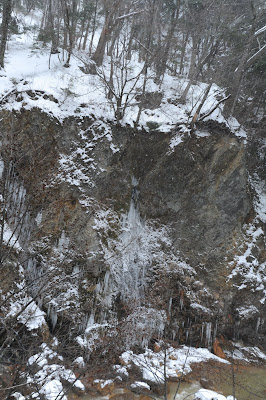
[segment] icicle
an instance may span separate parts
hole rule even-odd
[[[96,285],[95,289],[94,290],[96,295],[100,293],[102,289],[101,281],[100,283],[99,281]]]
[[[79,322],[78,329],[78,333],[81,334],[79,333],[84,333],[86,329],[88,322],[88,314],[85,314],[85,315],[80,323]]]
[[[42,212],[41,211],[39,212],[38,213],[35,219],[37,226],[39,227],[42,221]]]
[[[26,190],[23,185],[23,183],[17,178],[12,165],[9,165],[8,178],[6,184],[6,195],[5,202],[6,200],[7,218],[7,222],[10,227],[14,231],[14,235],[18,238],[18,242],[22,248],[25,245],[29,239],[34,222],[33,219],[27,211],[26,196]]]
[[[133,186],[129,212],[123,219],[121,241],[121,262],[122,266],[121,277],[118,277],[118,283],[122,299],[131,298],[138,300],[143,296],[144,290],[147,260],[143,263],[140,256],[141,252],[140,247],[139,240],[144,231],[144,229],[138,209],[138,197],[139,193],[137,188],[138,182],[134,176],[131,181]]]
[[[213,334],[213,340],[217,339],[216,338],[217,331],[218,325],[216,320],[215,325],[215,326]]]
[[[74,266],[72,273],[72,276],[75,278],[79,277],[80,273],[80,269],[79,266]]]
[[[212,327],[212,323],[210,322],[208,323],[206,323],[206,331],[205,346],[209,347],[212,341],[211,338]]]
[[[59,237],[58,246],[59,251],[63,252],[64,251],[68,249],[69,243],[69,238],[66,237],[65,232],[63,229],[60,239]]]
[[[94,323],[94,319],[95,317],[94,312],[95,312],[93,309],[92,311],[89,318],[87,322],[87,326],[86,329],[90,328]]]
[[[0,159],[0,179],[2,179],[4,168],[4,163],[2,159]]]
[[[43,305],[43,301],[44,297],[43,292],[37,299],[37,304],[40,309],[41,309]]]
[[[103,293],[106,293],[108,289],[108,285],[110,276],[110,271],[106,271],[104,279],[103,288]]]
[[[51,321],[52,327],[54,329],[56,325],[57,321],[58,318],[56,309],[55,309],[54,305],[50,304],[49,304],[47,312],[47,314]]]
[[[261,319],[262,318],[258,317],[256,327],[256,332],[257,334],[261,323]]]
[[[149,339],[147,337],[143,336],[142,339],[141,343],[141,347],[144,349],[147,349],[149,344]]]
[[[236,321],[235,323],[234,336],[234,340],[239,340],[239,331],[240,321]]]
[[[172,302],[172,297],[170,297],[169,302],[168,310],[168,314],[171,316]]]
[[[161,321],[158,328],[158,337],[161,338],[162,338],[165,328],[165,325],[162,319]],[[153,322],[156,324],[156,321]]]
[[[204,325],[202,322],[201,331],[201,345],[203,343],[204,329]]]

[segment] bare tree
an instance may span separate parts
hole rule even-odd
[[[226,103],[224,108],[224,112],[226,116],[231,116],[234,112],[239,95],[242,83],[245,73],[250,65],[259,57],[266,51],[266,44],[260,46],[260,42],[258,41],[259,48],[254,54],[253,47],[254,43],[259,35],[265,31],[263,29],[257,31],[258,16],[256,8],[253,0],[249,2],[250,9],[251,19],[247,33],[246,42],[239,59],[238,64],[236,68],[233,73],[229,87],[230,99]]]
[[[4,59],[7,41],[9,24],[10,24],[12,7],[12,0],[3,0],[3,10],[2,19],[1,32],[0,53],[0,68],[4,68]]]
[[[107,74],[105,67],[97,68],[97,73],[105,87],[106,96],[113,109],[116,121],[118,125],[123,118],[128,107],[133,106],[137,104],[135,98],[137,85],[142,76],[143,68],[142,68],[137,72],[132,73],[130,66],[130,61],[128,58],[128,53],[129,49],[128,44],[128,33],[124,31],[124,34],[120,34],[117,45],[113,50],[110,56],[109,70]]]

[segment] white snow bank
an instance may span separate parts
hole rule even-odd
[[[81,356],[79,357],[77,357],[73,362],[73,364],[79,367],[79,368],[83,368],[85,366],[85,362],[83,357]]]
[[[17,320],[26,326],[28,330],[32,330],[37,329],[46,324],[45,318],[45,314],[37,305],[30,296],[25,295],[23,298],[23,293],[19,293],[18,298],[10,304],[10,310],[6,316],[7,317],[12,317],[18,315]],[[24,306],[26,308],[23,310]]]
[[[114,365],[113,368],[115,370],[116,374],[120,375],[124,376],[123,375],[127,377],[128,375],[129,377],[129,374],[126,367],[119,365]]]
[[[49,361],[63,361],[63,358],[54,351],[47,346],[44,342],[41,346],[41,352],[34,355],[30,357],[28,361],[28,365],[30,366],[34,364],[39,367],[39,371],[32,375],[27,375],[27,381],[29,384],[33,384],[39,388],[39,392],[44,395],[45,400],[53,400],[58,399],[63,400],[67,400],[61,380],[61,379],[68,382],[75,387],[81,391],[85,391],[85,388],[81,381],[77,379],[75,375],[72,370],[66,368],[62,365],[57,364],[53,363],[49,363]]]
[[[47,400],[55,400],[59,398],[62,400],[67,400],[67,398],[63,393],[63,387],[61,382],[57,379],[53,379],[42,385],[44,386],[40,389],[40,393],[44,395]]]
[[[266,354],[261,351],[258,347],[253,347],[243,346],[242,342],[235,342],[234,345],[235,347],[233,351],[233,358],[236,360],[255,363],[253,362],[265,362],[266,360]],[[225,350],[225,354],[229,357],[232,357],[232,353],[228,351]]]
[[[130,385],[130,386],[132,390],[150,390],[150,386],[147,383],[143,382],[137,381]]]
[[[181,374],[185,375],[192,371],[191,364],[212,360],[224,363],[228,363],[228,362],[214,355],[208,350],[204,348],[195,348],[183,346],[178,349],[171,348],[167,349],[166,366],[166,375],[168,379],[175,378]],[[149,349],[147,349],[143,354],[135,354],[131,351],[124,352],[120,357],[123,364],[129,367],[132,364],[138,367],[141,371],[144,380],[159,383],[164,382],[164,367],[165,355],[164,350],[156,353]]]
[[[259,310],[255,306],[251,305],[250,306],[244,307],[240,307],[236,309],[236,310],[241,318],[244,319],[251,317],[257,314],[257,315],[259,314]]]
[[[21,394],[18,392],[16,392],[11,395],[13,397],[17,400],[25,400],[25,397]]]
[[[92,116],[97,120],[114,121],[115,117],[114,109],[116,108],[115,100],[108,99],[106,95],[108,91],[105,76],[109,76],[110,70],[110,57],[105,57],[103,66],[99,68],[96,75],[85,74],[80,67],[90,63],[89,59],[84,60],[85,64],[81,61],[85,56],[83,51],[71,56],[70,68],[64,68],[63,52],[61,49],[61,54],[51,55],[48,48],[44,48],[36,39],[34,27],[39,17],[36,13],[32,16],[19,16],[22,25],[28,27],[27,32],[11,36],[6,54],[5,70],[1,72],[0,93],[0,98],[10,99],[4,106],[8,110],[14,109],[19,110],[23,107],[27,109],[38,107],[61,121],[70,116]],[[146,129],[153,124],[162,132],[169,132],[178,125],[181,134],[189,132],[189,124],[197,108],[208,85],[201,82],[191,86],[185,104],[180,104],[179,99],[189,80],[183,78],[165,74],[162,84],[158,86],[154,81],[154,72],[149,68],[146,90],[149,95],[157,94],[163,98],[156,109],[143,109],[140,118],[140,126]],[[127,102],[127,94],[130,94],[122,124],[134,126],[139,110],[136,94],[142,90],[144,76],[138,74],[143,68],[143,63],[138,62],[137,56],[133,52],[131,61],[127,61],[127,74],[128,80],[125,84],[125,91],[122,97],[122,106]],[[225,120],[222,114],[223,105],[221,104],[206,118],[225,123],[238,136],[246,138],[246,134],[235,119]],[[202,115],[208,114],[224,95],[223,89],[213,84],[201,111]],[[118,63],[115,67],[114,76],[114,90],[119,94],[123,73]],[[16,91],[21,92],[20,101],[11,93]],[[176,135],[171,146],[177,145],[180,139]],[[114,152],[119,150],[111,145]],[[99,31],[95,35],[96,40],[99,36]],[[36,96],[32,95],[37,91]]]
[[[19,243],[18,239],[14,233],[10,228],[6,222],[4,225],[4,227],[3,240],[5,244],[14,249],[21,251],[22,249]]]
[[[232,400],[234,396],[230,396],[226,397],[213,391],[205,389],[200,389],[199,391],[195,393],[195,395],[194,399],[197,400]],[[235,400],[237,400],[236,397]]]

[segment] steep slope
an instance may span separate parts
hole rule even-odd
[[[253,205],[253,195],[248,176],[247,159],[249,155],[246,144],[217,123],[202,124],[194,134],[189,135],[175,147],[170,147],[175,133],[168,133],[135,131],[131,128],[110,126],[98,120],[68,118],[62,123],[37,109],[27,111],[23,109],[19,112],[1,112],[2,152],[5,165],[12,164],[18,180],[23,183],[26,194],[26,218],[21,220],[21,231],[31,232],[20,241],[24,251],[19,256],[29,282],[29,294],[36,298],[40,307],[45,313],[51,332],[61,338],[66,335],[72,339],[78,335],[79,344],[91,346],[91,340],[118,323],[122,326],[117,346],[121,349],[129,347],[128,332],[135,326],[135,338],[130,337],[130,344],[145,344],[165,331],[169,338],[175,338],[181,343],[188,340],[195,345],[204,344],[210,347],[215,336],[224,335],[230,339],[242,338],[247,342],[265,344],[265,328],[262,322],[265,311],[265,278],[264,226],[257,217]]]

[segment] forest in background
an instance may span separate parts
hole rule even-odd
[[[27,13],[39,8],[43,14],[38,31],[38,40],[50,48],[51,54],[58,54],[63,59],[65,68],[69,67],[72,57],[78,57],[84,66],[83,72],[99,75],[106,87],[106,96],[113,105],[117,122],[122,119],[126,109],[132,102],[133,97],[139,109],[135,124],[137,126],[144,106],[147,102],[146,89],[151,70],[153,79],[160,87],[166,74],[186,78],[187,82],[176,102],[184,103],[191,86],[199,81],[209,84],[202,98],[208,95],[208,89],[213,82],[225,89],[225,94],[219,101],[224,104],[224,116],[234,115],[245,125],[251,125],[262,120],[265,112],[266,68],[266,15],[265,2],[260,0],[215,1],[211,0],[39,0],[1,0],[3,22],[2,26],[0,50],[0,64],[4,69],[4,56],[9,33],[16,32],[16,11]],[[131,73],[134,60],[142,64],[141,70]],[[142,82],[136,97],[136,86],[141,77]],[[95,34],[100,30],[100,34],[95,42]],[[199,110],[194,114],[194,120],[198,118]]]

